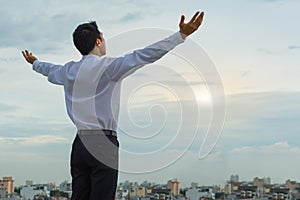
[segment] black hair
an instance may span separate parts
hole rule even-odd
[[[73,33],[73,41],[75,46],[79,51],[82,55],[86,55],[90,53],[93,49],[95,45],[96,39],[100,39],[100,32],[98,29],[98,27],[95,21],[92,21],[92,22],[81,24],[77,27]]]

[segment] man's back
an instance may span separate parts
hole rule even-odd
[[[148,63],[152,63],[159,59],[171,50],[184,41],[184,40],[178,31],[165,39],[121,57],[112,58],[105,56],[101,57],[94,55],[84,55],[81,60],[77,62],[72,61],[63,66],[39,61],[34,61],[33,66],[34,70],[48,77],[48,81],[52,83],[64,86],[66,106],[68,114],[71,119],[76,126],[78,130],[93,129],[103,129],[116,131],[120,104],[120,84],[123,79]]]

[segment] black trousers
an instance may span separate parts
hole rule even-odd
[[[119,143],[116,136],[108,136],[103,134],[95,133],[90,134],[89,132],[86,134],[77,134],[72,146],[71,159],[72,190],[72,200],[114,200],[115,198],[116,189],[118,178],[118,151]]]

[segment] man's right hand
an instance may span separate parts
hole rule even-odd
[[[192,18],[188,23],[184,23],[185,17],[184,15],[181,16],[181,20],[179,24],[180,29],[179,33],[180,32],[183,37],[184,38],[185,38],[197,30],[200,26],[203,20],[204,16],[204,12],[202,12],[200,13],[199,11],[197,12],[196,12]],[[199,12],[200,14],[199,16]]]
[[[38,59],[36,57],[32,55],[32,53],[27,50],[24,51],[22,51],[22,53],[24,57],[28,63],[33,64],[34,61]]]

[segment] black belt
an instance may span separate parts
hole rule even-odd
[[[99,134],[103,134],[107,136],[115,136],[116,138],[117,134],[116,131],[103,129],[104,130],[89,129],[85,129],[87,130],[78,130],[77,133],[79,135],[90,135]]]

